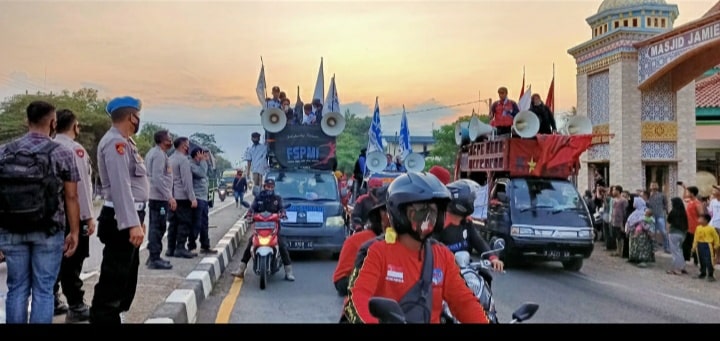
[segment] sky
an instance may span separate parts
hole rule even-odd
[[[411,136],[430,136],[435,129],[475,110],[486,114],[488,105],[477,100],[497,97],[497,87],[508,86],[511,98],[518,100],[524,70],[527,83],[545,99],[555,69],[555,111],[566,112],[576,104],[575,61],[566,50],[590,39],[592,31],[584,19],[596,13],[600,0],[536,1],[361,1],[213,1],[0,1],[0,99],[24,92],[72,90],[88,86],[99,90],[102,97],[133,95],[143,100],[143,121],[159,123],[184,136],[196,132],[213,133],[231,162],[240,161],[252,131],[261,131],[258,100],[254,93],[263,58],[268,86],[279,85],[295,103],[298,85],[303,102],[310,102],[322,56],[326,89],[330,84],[330,78],[334,73],[342,112],[348,109],[359,116],[371,116],[376,96],[379,100],[384,135],[394,135],[399,128],[403,104],[406,108]],[[675,27],[700,17],[717,2],[713,0],[675,0],[680,12]]]

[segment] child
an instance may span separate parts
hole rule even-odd
[[[635,238],[641,235],[640,234],[644,232],[649,233],[654,230],[655,222],[651,209],[647,208],[645,211],[645,217],[641,223],[637,224],[634,233]]]
[[[708,281],[714,282],[714,253],[720,250],[720,237],[714,227],[709,225],[711,218],[708,213],[698,216],[698,224],[694,236],[692,251],[697,253],[700,265],[700,273],[698,277],[700,279],[707,277]]]

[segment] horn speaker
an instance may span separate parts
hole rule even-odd
[[[261,117],[261,121],[263,128],[267,131],[271,133],[276,133],[282,131],[285,127],[287,122],[287,118],[285,113],[281,110],[277,108],[271,108],[263,111]]]
[[[423,156],[416,153],[412,153],[407,156],[403,162],[405,167],[407,171],[414,172],[421,172],[425,167],[425,160]]]
[[[512,128],[519,137],[525,138],[529,138],[533,137],[538,133],[540,126],[540,122],[535,113],[525,110],[520,112],[515,116]]]
[[[387,166],[387,159],[385,154],[378,151],[367,154],[366,159],[366,168],[372,172],[380,172],[384,170]]]
[[[565,135],[577,135],[592,134],[592,124],[590,120],[585,116],[572,116],[568,121],[561,133]]]
[[[456,124],[455,131],[455,140],[457,145],[459,146],[464,145],[471,142],[470,141],[469,129],[465,127],[462,127],[462,123],[461,122]]]
[[[480,121],[477,116],[473,115],[469,123],[468,129],[469,137],[471,141],[476,141],[480,137],[492,133],[493,127]]]
[[[346,123],[345,119],[343,115],[337,112],[329,112],[322,116],[321,126],[322,130],[326,135],[331,136],[336,136],[342,133],[345,127]]]

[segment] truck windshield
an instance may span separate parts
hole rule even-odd
[[[514,207],[522,211],[534,209],[541,209],[550,210],[558,212],[576,210],[584,210],[584,204],[574,186],[570,182],[561,180],[537,179],[513,179]]]
[[[280,195],[283,199],[292,200],[338,200],[338,192],[335,175],[331,173],[280,172],[275,174],[269,174],[267,178],[274,178],[276,185],[275,192]]]

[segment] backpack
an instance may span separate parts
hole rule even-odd
[[[59,195],[62,188],[62,182],[54,175],[52,161],[50,155],[60,144],[51,141],[47,143],[39,150],[35,152],[19,149],[16,141],[7,145],[6,149],[0,157],[0,223],[3,228],[14,233],[24,233],[50,230],[56,225],[52,219],[59,207],[60,201]]]

